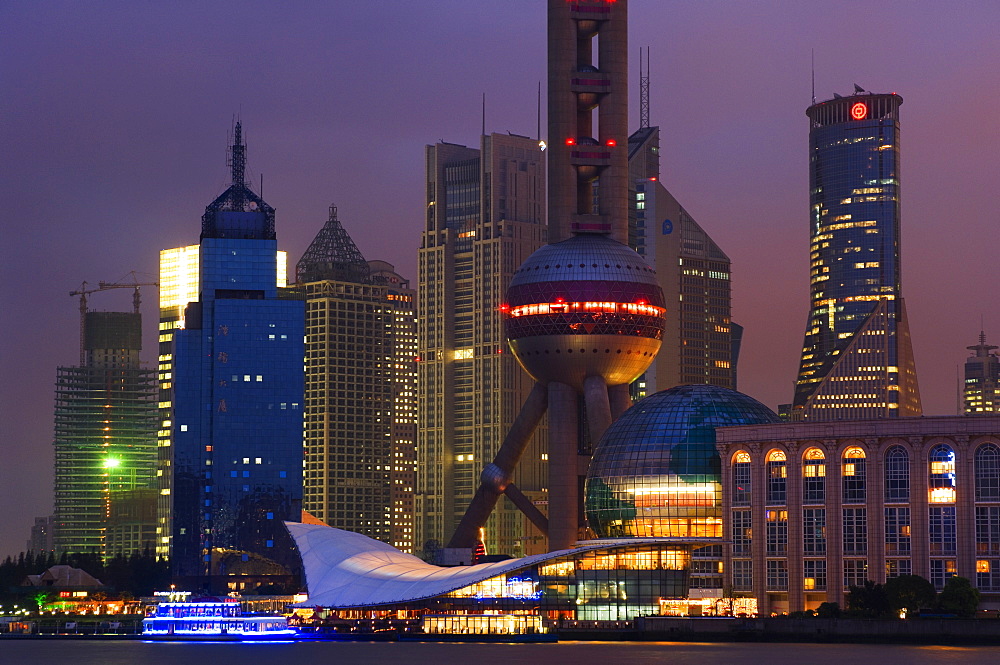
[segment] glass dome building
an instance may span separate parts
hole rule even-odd
[[[585,504],[588,523],[600,538],[635,537],[709,538],[722,536],[720,459],[716,447],[715,427],[776,423],[781,421],[774,412],[749,396],[729,389],[708,385],[681,385],[652,395],[634,405],[606,431],[594,452],[586,482]]]

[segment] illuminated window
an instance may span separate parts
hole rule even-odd
[[[887,554],[909,553],[911,548],[910,507],[885,507],[884,512],[885,546]]]
[[[778,450],[774,450],[769,453],[767,457],[768,487],[767,500],[769,504],[783,505],[786,501],[787,479],[787,467],[786,456],[784,452]]]
[[[929,477],[929,503],[954,503],[956,492],[955,461],[954,451],[946,444],[938,444],[931,451],[929,457],[930,472]]]
[[[848,448],[843,452],[842,469],[842,479],[843,501],[847,503],[857,503],[866,501],[866,462],[864,450],[857,446]]]
[[[825,590],[827,585],[827,573],[825,560],[806,560],[803,562],[804,570],[804,588],[807,590]]]
[[[765,512],[766,542],[767,555],[781,555],[787,553],[788,535],[788,512],[785,510],[769,510]]]
[[[732,466],[732,484],[733,505],[749,505],[751,497],[751,491],[752,487],[751,478],[751,459],[748,453],[742,451],[735,454]]]
[[[825,457],[823,451],[817,448],[809,448],[804,455],[803,478],[803,502],[808,503],[821,503],[825,501],[825,480],[826,472]]]

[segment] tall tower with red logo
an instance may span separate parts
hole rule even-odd
[[[810,312],[807,323],[792,415],[795,420],[822,420],[876,418],[921,415],[921,406],[901,284],[900,231],[900,95],[868,93],[857,87],[856,94],[814,104],[806,110],[810,121]]]

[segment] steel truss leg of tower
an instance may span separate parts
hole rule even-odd
[[[521,492],[512,481],[504,488],[504,493],[524,515],[528,517],[535,526],[544,534],[548,535],[548,519],[534,504],[530,499]]]
[[[486,466],[481,475],[481,483],[448,545],[449,548],[473,547],[478,539],[479,530],[487,521],[501,494],[512,488],[508,494],[512,501],[540,528],[538,518],[545,519],[535,508],[536,515],[526,512],[523,503],[533,506],[527,498],[510,481],[516,466],[547,408],[547,387],[540,383],[536,383],[507,434],[492,463]]]
[[[449,549],[473,547],[478,539],[479,529],[484,526],[501,495],[505,494],[514,504],[549,540],[549,551],[571,548],[578,540],[581,511],[581,477],[586,474],[587,459],[580,457],[577,408],[578,393],[566,384],[552,382],[545,386],[537,382],[492,462],[481,472],[481,483],[448,545]],[[514,470],[547,408],[549,413],[549,515],[547,519],[511,481]],[[613,421],[632,405],[627,384],[609,387],[601,377],[592,376],[584,381],[584,397],[591,440],[596,444]]]

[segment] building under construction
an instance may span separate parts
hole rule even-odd
[[[144,504],[155,504],[155,492],[150,489],[154,479],[156,448],[156,372],[140,365],[141,319],[139,312],[87,312],[84,298],[81,309],[81,365],[57,368],[54,441],[55,449],[55,483],[54,487],[55,545],[57,552],[91,552],[109,558],[119,553],[126,554],[153,544],[155,524]]]

